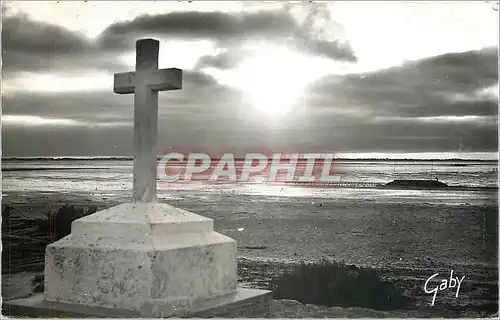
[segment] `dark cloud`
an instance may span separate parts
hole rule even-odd
[[[69,55],[58,55],[49,53],[17,51],[14,47],[3,52],[3,58],[4,66],[3,70],[5,79],[13,76],[18,72],[60,72],[73,73],[89,71],[96,71],[119,72],[128,67],[116,59],[116,55],[104,53],[87,54]]]
[[[56,54],[72,55],[92,51],[93,47],[83,36],[77,33],[69,31],[61,27],[44,23],[38,23],[31,20],[24,15],[6,16],[3,21],[2,32],[2,42],[4,47],[8,48],[14,48],[20,51],[30,51],[36,53],[46,54],[48,53],[58,55]]]
[[[7,9],[3,9],[2,34],[2,53],[4,77],[9,78],[18,71],[42,72],[62,70],[72,72],[91,70],[118,72],[127,67],[117,59],[117,55],[133,49],[137,37],[146,36],[170,37],[182,39],[198,39],[205,38],[217,40],[221,46],[233,50],[238,47],[238,42],[254,38],[285,41],[300,50],[341,60],[354,61],[355,57],[349,46],[341,43],[334,39],[330,41],[316,38],[307,25],[303,26],[299,25],[286,10],[276,11],[245,12],[234,14],[215,12],[178,12],[156,15],[141,16],[131,21],[119,22],[111,25],[101,34],[97,41],[88,39],[84,35],[53,24],[31,20],[25,15],[13,14]],[[243,53],[237,50],[234,52],[228,52],[218,57],[205,57],[200,60],[200,65],[211,65],[223,68],[233,66],[239,62]],[[294,40],[290,43],[290,38]]]
[[[450,89],[460,92],[469,92],[489,86],[498,81],[498,48],[487,48],[481,50],[458,53],[451,53],[421,60],[407,62],[401,66],[387,69],[368,74],[364,74],[362,79],[355,76],[350,77],[352,82],[356,81],[361,84],[376,88],[393,86],[399,83],[399,87],[405,87],[409,91],[422,90],[426,92],[430,91],[441,92],[450,92]]]
[[[132,144],[133,132],[130,128],[98,128],[72,127],[39,127],[5,126],[2,126],[2,140],[4,155],[9,156],[79,156],[100,155],[104,156],[109,155],[131,155],[133,148]]]
[[[132,126],[112,125],[126,122],[133,124],[133,95],[115,95],[106,92],[94,93],[25,94],[4,100],[4,116],[23,115],[39,116],[45,118],[69,119],[90,125],[34,126],[13,125],[4,119],[3,132],[3,150],[5,155],[132,155]],[[223,97],[204,94],[200,97],[196,93],[191,100],[189,95],[179,95],[182,91],[161,92],[159,107],[160,118],[159,123],[159,148],[166,150],[171,146],[194,150],[211,150],[215,152],[232,147],[263,146],[269,142],[269,132],[261,127],[260,123],[239,117],[239,103],[231,103],[229,94],[224,94]],[[105,123],[109,126],[94,125]],[[223,94],[224,90],[216,93]]]
[[[23,92],[2,96],[2,105],[3,113],[9,115],[31,115],[43,117],[55,117],[92,123],[132,121],[133,111],[133,95],[123,95],[115,94],[111,91],[113,78],[109,77],[110,90],[79,92]],[[183,71],[183,90],[162,92],[159,96],[160,108],[160,116],[169,117],[188,117],[193,113],[210,113],[215,108],[219,108],[225,104],[220,104],[221,94],[223,99],[228,99],[232,96],[230,90],[219,85],[211,76],[193,71]]]
[[[222,52],[216,55],[209,55],[203,56],[197,61],[196,69],[207,67],[213,67],[219,69],[231,69],[236,67],[245,56],[249,52],[240,48],[232,48]]]
[[[342,26],[333,19],[326,3],[311,3],[307,8],[306,14],[302,21],[298,22],[296,26],[293,30],[293,37],[295,40],[293,43],[297,49],[328,58],[333,58],[337,60],[354,62],[357,61],[355,53],[345,37],[345,32]],[[287,4],[283,7],[283,11],[290,15],[294,5]],[[304,8],[302,5],[298,8]]]
[[[216,92],[211,98],[207,92],[195,95],[179,95],[182,91],[163,92],[160,96],[159,147],[166,150],[171,146],[190,151],[208,150],[216,153],[222,150],[236,150],[240,152],[250,149],[256,150],[291,151],[302,152],[322,150],[347,151],[359,150],[368,151],[398,150],[413,151],[456,151],[461,145],[473,151],[495,150],[497,146],[496,135],[496,125],[479,125],[473,122],[425,122],[398,120],[378,121],[374,118],[345,114],[319,112],[314,106],[310,112],[266,123],[265,117],[255,116],[256,110],[236,100],[232,103],[230,93]],[[132,127],[112,126],[113,123],[133,122],[133,95],[115,95],[105,92],[98,94],[94,92],[22,96],[4,102],[4,115],[25,114],[70,119],[90,123],[107,123],[111,126],[21,127],[3,124],[3,138],[4,155],[132,155]]]
[[[331,57],[331,52],[335,52],[335,59],[348,61],[354,58],[354,54],[349,46],[338,43],[316,40],[311,40],[309,41],[295,41],[292,43],[288,42],[284,43],[287,47],[318,56]],[[255,53],[255,50],[245,49],[232,45],[216,55],[206,55],[201,57],[198,61],[196,67],[197,68],[211,67],[223,70],[235,68],[243,60]]]
[[[497,108],[493,100],[484,98],[468,101],[441,98],[456,92],[457,78],[473,98],[477,82],[483,85],[491,84],[491,75],[487,68],[462,67],[459,57],[463,54],[454,54],[451,59],[456,62],[456,68],[444,67],[445,74],[440,74],[437,61],[442,61],[443,57],[422,60],[423,65],[432,64],[434,68],[424,68],[417,62],[369,74],[363,78],[351,76],[330,77],[315,86],[311,96],[300,103],[300,107],[287,117],[267,123],[241,94],[236,91],[217,84],[216,80],[205,74],[185,71],[183,90],[160,93],[160,106],[159,139],[160,147],[166,150],[171,146],[193,151],[208,150],[216,153],[222,150],[271,150],[275,152],[331,150],[338,151],[362,150],[367,151],[399,150],[412,151],[456,151],[462,147],[471,151],[493,151],[498,147],[496,118]],[[3,115],[30,115],[70,119],[90,124],[106,123],[110,126],[23,127],[3,124],[4,154],[9,155],[118,155],[132,154],[132,128],[113,124],[132,123],[133,111],[133,95],[116,95],[111,92],[23,94],[3,98]],[[435,117],[445,115],[490,116],[464,121],[454,121]],[[435,77],[449,82],[435,90],[426,81]],[[463,53],[464,57],[489,57],[489,49],[475,54]],[[420,70],[419,75],[423,79],[415,79],[415,69]],[[427,100],[441,104],[424,104]],[[403,83],[405,72],[410,77]]]
[[[219,84],[216,79],[200,71],[204,67],[210,66],[228,70],[252,53],[241,48],[242,41],[253,38],[279,41],[303,51],[339,60],[354,61],[355,55],[340,37],[329,37],[312,23],[316,18],[331,19],[322,6],[310,10],[302,21],[292,20],[288,6],[276,12],[243,12],[237,14],[186,12],[147,16],[111,25],[95,43],[81,35],[50,24],[34,22],[22,16],[4,16],[2,36],[4,72],[31,71],[87,70],[92,69],[110,71],[110,88],[112,88],[112,71],[129,71],[130,67],[117,62],[117,54],[132,49],[137,36],[150,36],[190,39],[214,39],[225,49],[218,55],[201,57],[194,71],[184,70],[182,90],[160,93],[159,148],[180,147],[189,151],[249,150],[271,150],[275,152],[304,152],[321,150],[344,151],[456,151],[462,146],[471,151],[492,151],[498,149],[496,116],[498,112],[498,101],[492,96],[480,95],[479,91],[498,82],[498,57],[496,48],[460,53],[454,53],[406,63],[400,66],[365,74],[326,77],[308,87],[309,93],[292,113],[274,121],[261,114],[241,92]],[[2,116],[25,115],[74,120],[79,125],[24,126],[5,121],[2,127],[3,152],[5,156],[84,155],[132,155],[133,95],[117,95],[110,91],[51,93],[20,92],[2,97]],[[476,120],[448,120],[444,116],[481,116]],[[334,32],[342,33],[341,27],[330,21]]]
[[[4,96],[2,100],[3,110],[4,115],[29,115],[45,117],[49,117],[66,118],[79,121],[106,121],[104,119],[121,121],[122,120],[132,120],[132,104],[130,100],[130,96],[113,94],[111,91],[107,92],[76,92],[54,93],[21,93],[10,96]]]
[[[340,105],[350,108],[359,108],[375,116],[415,116],[413,117],[452,115],[494,115],[498,114],[497,99],[486,99],[477,95],[479,91],[498,83],[497,48],[488,48],[482,50],[460,53],[453,53],[421,60],[408,62],[400,66],[364,74],[349,75],[344,77],[336,76],[328,76],[319,80],[309,87],[309,91],[319,98],[316,104],[321,104],[325,107]],[[470,98],[466,99],[457,99],[456,95],[463,95]]]
[[[9,15],[8,11],[2,22],[2,55],[4,76],[8,77],[16,72],[23,71],[52,71],[68,69],[72,72],[89,69],[115,71],[120,70],[124,66],[116,60],[116,52],[105,51],[97,45],[78,32],[73,32],[56,25],[30,20],[26,15]]]
[[[217,86],[218,84],[217,80],[213,77],[205,73],[195,71],[187,70],[183,70],[183,82],[187,84],[189,90],[189,88],[193,89],[199,86],[203,87],[210,86]]]
[[[403,108],[399,110],[399,115],[410,117],[422,117],[445,116],[496,116],[498,113],[498,101],[490,100],[477,100],[475,101],[444,101],[439,104],[419,106],[415,108]]]
[[[236,39],[243,37],[259,36],[263,34],[267,34],[271,36],[285,36],[289,34],[291,29],[295,27],[295,22],[291,16],[269,11],[253,13],[247,13],[229,14],[218,12],[207,12],[190,11],[186,12],[176,12],[157,15],[146,15],[138,17],[130,21],[120,22],[111,25],[103,32],[101,40],[104,44],[116,44],[113,40],[121,36],[133,35],[139,33],[151,33],[159,35],[165,35],[184,39],[187,38],[204,38],[225,40],[229,38]]]
[[[359,122],[346,125],[343,118],[333,116],[310,119],[315,126],[291,124],[278,128],[266,128],[259,124],[219,117],[207,117],[195,114],[188,118],[176,118],[165,119],[159,123],[159,150],[167,150],[171,147],[193,152],[210,151],[214,153],[230,150],[237,152],[244,152],[248,150],[271,150],[275,152],[304,152],[321,150],[378,152],[400,150],[408,152],[421,151],[457,151],[462,147],[471,151],[495,151],[498,147],[496,126],[480,127],[473,124],[403,123],[375,123]],[[133,147],[132,127],[24,127],[3,125],[2,130],[4,156],[21,156],[132,155]]]
[[[321,56],[329,58],[333,56],[336,60],[347,61],[358,61],[353,50],[347,43],[337,42],[338,41],[332,42],[314,39],[304,42],[296,41],[297,47],[307,52]]]
[[[240,42],[252,39],[266,39],[272,41],[280,41],[284,44],[291,45],[298,49],[312,54],[324,56],[334,59],[354,62],[357,58],[347,42],[334,38],[330,39],[318,39],[316,34],[312,30],[312,26],[306,23],[300,24],[293,18],[287,8],[277,11],[265,11],[232,13],[210,12],[178,12],[155,15],[146,15],[138,17],[130,21],[118,22],[109,26],[102,34],[99,40],[102,46],[109,48],[131,48],[131,39],[140,36],[154,36],[187,39],[208,39],[217,40],[222,47],[234,46],[235,42]],[[318,13],[312,12],[311,16]]]

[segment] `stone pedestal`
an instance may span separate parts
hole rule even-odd
[[[243,289],[237,289],[237,254],[236,241],[213,231],[213,220],[192,213],[166,204],[125,203],[73,221],[71,235],[47,246],[45,261],[45,299],[36,303],[67,310],[86,310],[94,316],[100,314],[99,310],[107,310],[106,316],[111,316],[112,310],[119,310],[120,315],[134,315],[144,317],[188,316],[192,314],[202,314],[206,310],[224,310],[224,304],[242,303],[246,295],[256,302],[262,297],[259,308],[265,310],[270,301],[270,291],[252,290],[250,294]],[[224,315],[216,312],[212,315]]]

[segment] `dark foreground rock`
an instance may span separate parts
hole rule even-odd
[[[445,183],[441,182],[437,180],[394,180],[384,185],[387,187],[413,188],[421,188],[425,189],[438,188],[446,188],[449,186]]]

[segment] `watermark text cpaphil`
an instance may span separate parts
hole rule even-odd
[[[288,154],[275,153],[269,156],[259,153],[249,153],[242,157],[236,157],[231,153],[225,153],[218,157],[213,157],[204,153],[194,153],[184,154],[177,152],[171,152],[161,157],[157,164],[157,176],[160,181],[171,182],[196,180],[248,182],[254,179],[261,181],[276,182],[335,182],[340,181],[340,175],[334,173],[335,153],[310,153],[300,154],[296,153]]]

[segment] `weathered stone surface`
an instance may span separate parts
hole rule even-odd
[[[270,316],[270,308],[272,301],[272,296],[271,291],[239,288],[236,292],[212,299],[195,301],[191,305],[190,313],[183,310],[178,310],[172,314],[173,316],[186,317],[199,317],[203,318],[216,317],[266,317]],[[31,297],[5,301],[2,306],[2,313],[5,315],[23,317],[93,317],[129,318],[160,317],[151,309],[146,315],[136,311],[115,308],[111,308],[52,302],[48,302],[44,299],[43,294],[38,294]],[[156,310],[161,310],[161,308],[156,307]]]
[[[75,221],[70,235],[48,246],[46,250],[45,269],[45,301],[138,311],[145,316],[163,316],[181,313],[192,308],[193,303],[237,292],[237,262],[236,241],[213,231],[213,220],[164,204],[156,203],[126,203],[104,210]]]

